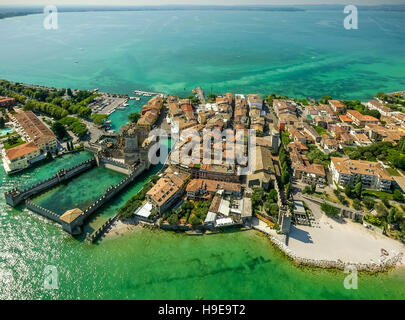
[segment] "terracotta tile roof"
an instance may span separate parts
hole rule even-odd
[[[380,121],[376,118],[371,116],[365,115],[363,115],[359,112],[355,110],[349,110],[348,109],[347,114],[353,115],[352,116],[357,119],[361,122],[378,122]]]
[[[26,134],[30,137],[30,139],[38,145],[56,139],[56,137],[50,129],[31,111],[25,111],[27,112],[22,112],[14,115],[14,117],[19,124],[23,129]]]
[[[193,111],[194,109],[192,105],[188,104],[184,104],[182,105],[181,106],[181,110],[184,112],[189,111]]]
[[[338,172],[342,174],[349,174],[347,175],[357,174],[374,176],[378,176],[386,180],[392,180],[392,177],[388,173],[381,165],[380,163],[360,160],[350,160],[349,158],[345,158],[331,157],[331,161],[335,167]]]
[[[219,190],[232,191],[237,192],[241,192],[241,184],[237,183],[219,181],[206,179],[193,179],[187,186],[186,191],[189,192],[196,192],[199,190],[205,190],[205,191],[213,193]]]
[[[369,101],[370,105],[371,104],[379,110],[386,112],[391,112],[392,110],[388,107],[379,102],[380,101],[374,100]]]
[[[336,107],[337,109],[341,109],[345,108],[345,106],[341,101],[337,100],[329,100],[329,103]]]
[[[175,194],[182,188],[186,181],[189,175],[188,174],[174,173],[168,172],[170,173],[165,173],[163,177],[159,179],[155,185],[146,193],[158,206],[162,206],[165,203]]]
[[[11,161],[15,159],[19,158],[35,151],[37,151],[39,150],[35,143],[33,142],[29,142],[7,150],[6,149],[6,153],[9,160]]]
[[[339,117],[342,122],[350,122],[350,123],[354,121],[349,117],[345,115],[340,115]]]

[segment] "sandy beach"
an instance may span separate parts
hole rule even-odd
[[[129,219],[124,221],[117,219],[111,226],[109,231],[105,235],[106,238],[111,238],[124,235],[125,234],[129,232],[133,232],[138,231],[142,229],[142,226],[138,224],[137,223],[136,219]]]
[[[361,265],[362,264],[371,266],[376,265],[382,265],[388,261],[393,260],[399,260],[394,263],[396,267],[405,266],[405,246],[400,242],[365,228],[362,224],[352,222],[348,219],[338,221],[318,212],[315,224],[312,226],[300,226],[292,225],[288,239],[283,235],[279,235],[275,230],[271,229],[263,222],[253,217],[252,227],[269,235],[273,242],[290,257],[296,260],[306,260],[315,262],[310,264],[319,265],[317,262],[330,262],[348,265],[353,264]],[[307,204],[313,212],[317,211],[316,205],[308,201]]]

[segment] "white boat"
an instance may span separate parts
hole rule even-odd
[[[119,110],[125,110],[125,107],[124,106],[120,106],[115,109]]]

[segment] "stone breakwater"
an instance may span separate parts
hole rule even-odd
[[[398,263],[402,260],[404,254],[400,253],[383,261],[379,263],[364,263],[344,262],[339,259],[335,260],[313,259],[301,257],[295,254],[288,246],[273,235],[257,227],[253,227],[254,229],[259,231],[268,236],[274,245],[280,249],[286,256],[292,260],[298,265],[317,267],[322,268],[329,269],[333,269],[344,270],[348,266],[355,267],[358,271],[373,272],[383,272],[396,267]]]

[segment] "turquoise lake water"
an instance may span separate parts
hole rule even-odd
[[[207,11],[113,12],[60,13],[58,30],[45,30],[42,25],[43,15],[36,15],[0,20],[0,31],[2,42],[8,44],[0,49],[0,77],[12,80],[61,87],[84,88],[90,89],[97,88],[111,92],[130,93],[135,89],[141,89],[180,94],[188,93],[197,86],[201,86],[208,92],[241,92],[276,93],[285,95],[318,97],[326,94],[338,98],[354,98],[365,99],[371,97],[380,90],[389,91],[405,89],[405,12],[359,11],[359,30],[346,30],[343,26],[344,15],[342,10],[291,12]]]
[[[89,89],[98,88],[105,91],[130,94],[135,88],[188,95],[192,87],[201,86],[207,91],[255,92],[317,97],[326,94],[339,98],[367,99],[378,91],[393,91],[405,88],[405,13],[389,12],[360,12],[358,31],[343,30],[343,15],[342,11],[266,12],[169,11],[165,12],[96,12],[60,14],[58,31],[47,31],[42,28],[42,15],[36,15],[0,20],[0,35],[3,44],[0,51],[0,78],[50,86]],[[360,274],[358,290],[345,290],[343,286],[344,272],[297,268],[272,246],[267,238],[254,231],[195,237],[158,231],[143,230],[90,245],[63,232],[59,226],[29,211],[23,206],[14,209],[6,205],[2,194],[15,186],[32,184],[54,174],[63,167],[70,167],[89,158],[91,154],[83,153],[65,156],[45,165],[8,177],[0,166],[0,299],[286,299],[405,299],[405,269],[377,275]],[[84,205],[84,199],[98,196],[102,190],[121,177],[95,169],[88,174],[95,183],[91,185],[81,179],[50,191],[35,200],[53,207],[59,200],[67,209],[71,204]],[[149,176],[160,169],[156,167],[139,179],[122,194],[97,212],[84,231],[90,232],[114,215],[125,202],[138,192]],[[138,102],[132,101],[126,111],[117,111],[111,117],[115,130],[126,123],[128,114],[138,110],[147,99]],[[44,290],[44,269],[49,264],[58,268],[59,290]]]

